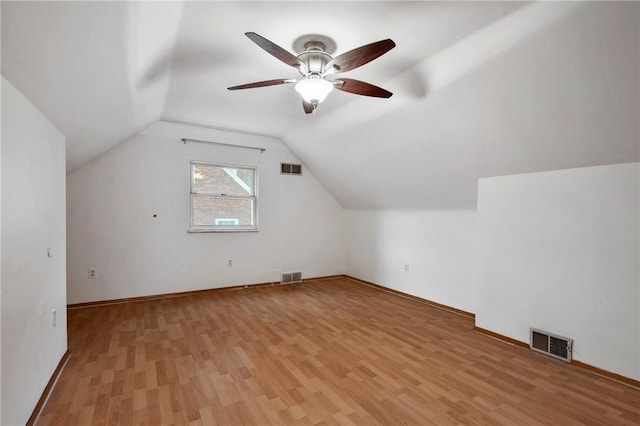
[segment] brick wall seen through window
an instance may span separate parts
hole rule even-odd
[[[191,230],[207,231],[256,230],[256,210],[257,198],[255,193],[256,167],[191,162]]]

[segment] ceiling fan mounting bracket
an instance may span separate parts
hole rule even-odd
[[[325,52],[326,47],[323,43],[315,41],[310,41],[306,43],[305,42],[304,48],[306,52],[313,51]]]
[[[334,40],[327,36],[318,34],[307,34],[299,37],[292,43],[293,51],[298,53],[306,51],[310,47],[316,47],[320,46],[323,48],[320,50],[330,55],[336,52],[336,44]]]

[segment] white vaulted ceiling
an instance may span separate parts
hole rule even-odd
[[[449,208],[474,206],[477,177],[639,160],[640,70],[640,7],[639,3],[399,2],[2,2],[2,74],[30,99],[67,137],[67,160],[69,172],[160,119],[276,136],[288,145],[346,208]],[[398,47],[373,62],[344,75],[384,87],[395,94],[388,100],[367,98],[334,91],[314,115],[305,115],[293,84],[232,92],[225,87],[261,80],[298,77],[295,70],[274,59],[243,35],[252,30],[293,52],[292,42],[302,34],[319,33],[335,39],[338,53],[384,38],[392,38]]]

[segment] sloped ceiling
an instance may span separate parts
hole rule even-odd
[[[346,208],[473,208],[476,200],[476,180],[480,177],[640,160],[640,7],[639,3],[402,2],[2,2],[2,74],[29,98],[67,137],[67,160],[69,172],[160,119],[280,137]],[[242,34],[253,30],[293,52],[292,42],[302,34],[319,33],[335,39],[339,53],[376,40],[392,38],[398,47],[370,64],[345,74],[390,89],[395,95],[387,100],[366,98],[334,91],[314,115],[305,115],[292,85],[231,92],[227,86],[275,78],[296,78],[296,72],[265,53]]]

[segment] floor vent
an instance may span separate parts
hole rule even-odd
[[[302,174],[302,166],[299,164],[297,164],[281,163],[281,174],[300,175]]]
[[[556,335],[540,330],[531,328],[530,348],[535,351],[537,351],[562,360],[570,363],[572,356],[572,339]]]
[[[282,273],[282,275],[281,284],[285,284],[298,283],[302,282],[302,273],[300,272],[290,272],[288,273]]]

